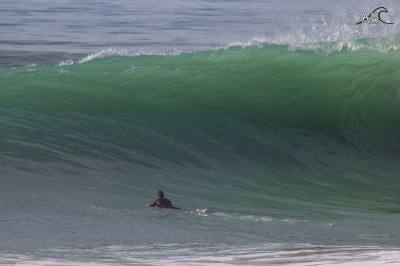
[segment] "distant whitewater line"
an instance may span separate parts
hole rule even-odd
[[[111,57],[159,56],[174,56],[182,54],[191,53],[224,50],[232,48],[244,48],[268,46],[273,46],[285,48],[289,51],[301,51],[312,52],[324,55],[343,52],[371,51],[381,53],[398,52],[400,47],[400,39],[398,35],[393,35],[385,38],[374,38],[352,39],[329,42],[302,42],[296,43],[286,42],[282,40],[269,40],[266,38],[253,38],[246,41],[237,41],[222,45],[205,46],[196,50],[184,49],[179,48],[163,50],[157,49],[118,48],[106,48],[86,55],[80,54],[70,54],[63,52],[42,52],[0,51],[0,68],[7,68],[33,65],[54,64],[58,63],[60,67],[77,63],[81,64],[100,59]]]
[[[94,265],[98,266],[115,265],[134,265],[138,264],[155,265],[191,265],[195,266],[206,265],[221,265],[225,266],[234,265],[301,265],[307,266],[322,265],[359,266],[363,265],[372,266],[388,265],[400,262],[400,248],[369,246],[330,246],[303,244],[263,244],[255,246],[250,245],[246,246],[215,244],[164,244],[127,247],[121,246],[112,246],[94,249],[70,250],[64,248],[60,249],[40,250],[35,253],[22,255],[14,254],[0,254],[0,262],[7,264],[28,265],[42,265],[47,264],[64,266],[65,265]]]
[[[381,53],[396,52],[400,49],[400,37],[396,34],[395,36],[382,38],[367,38],[351,40],[345,40],[330,42],[306,42],[294,43],[286,42],[281,40],[271,41],[266,38],[253,38],[245,42],[239,41],[232,42],[226,45],[210,47],[197,51],[217,51],[223,49],[228,49],[234,47],[239,47],[243,48],[250,47],[257,47],[268,45],[274,45],[287,47],[288,50],[296,50],[313,51],[318,53],[327,54],[338,52],[355,52],[364,50],[377,52]],[[163,52],[147,50],[126,49],[114,48],[109,48],[88,55],[78,61],[78,63],[86,63],[98,59],[114,56],[133,56],[156,55],[166,56],[177,55],[184,53],[190,53],[195,51],[186,51],[178,49]]]

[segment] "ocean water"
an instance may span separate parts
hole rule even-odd
[[[400,140],[400,4],[396,1],[160,1],[39,1],[0,1],[0,261],[2,265],[345,265],[400,265]],[[382,5],[389,11],[381,17],[394,24],[355,24],[365,12],[369,12]],[[160,188],[180,210],[160,210],[146,207]]]

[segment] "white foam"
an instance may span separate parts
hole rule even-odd
[[[112,246],[95,249],[75,250],[61,249],[45,250],[41,251],[42,256],[38,255],[8,254],[0,254],[0,264],[25,266],[26,265],[56,265],[60,266],[69,265],[96,265],[100,266],[117,265],[172,265],[176,266],[185,265],[227,265],[301,265],[307,266],[326,265],[357,266],[365,265],[369,266],[382,265],[400,265],[400,248],[395,248],[348,246],[319,246],[307,244],[268,244],[248,246],[232,246],[225,244],[164,244],[149,246],[138,246],[132,247]]]
[[[61,61],[59,65],[60,67],[64,66],[73,65],[74,63],[75,62],[71,59],[66,59],[68,60]]]
[[[224,219],[234,219],[250,221],[263,222],[270,222],[274,220],[272,217],[262,216],[250,215],[234,213],[218,212],[209,212],[208,215],[213,216],[220,217]]]
[[[311,41],[306,39],[294,41],[289,39],[282,38],[276,39],[271,39],[256,37],[244,42],[238,41],[232,42],[220,48],[227,49],[234,47],[239,47],[243,48],[252,47],[260,47],[264,45],[283,45],[288,47],[288,50],[306,50],[326,53],[330,53],[343,51],[354,52],[366,50],[383,53],[386,53],[400,50],[400,42],[395,38],[389,38],[353,39],[347,39],[332,41],[320,42],[322,41]]]
[[[94,60],[99,59],[105,58],[113,56],[124,56],[131,57],[135,56],[152,55],[163,55],[161,56],[170,55],[177,55],[183,52],[179,50],[173,51],[168,51],[164,52],[160,51],[142,50],[122,49],[112,48],[108,48],[89,55],[85,57],[78,61],[80,64],[89,62]]]
[[[208,212],[207,214],[208,209],[206,208],[198,208],[193,211],[190,212],[200,216],[208,216]]]
[[[317,41],[312,41],[308,39],[303,40],[298,38],[295,42],[289,38],[282,38],[268,39],[264,37],[255,37],[245,41],[234,41],[224,45],[209,47],[192,51],[175,50],[169,51],[145,50],[110,48],[105,49],[88,55],[78,61],[79,64],[87,63],[99,59],[115,56],[131,57],[140,56],[172,56],[193,52],[227,50],[225,49],[236,48],[261,47],[267,45],[279,45],[286,46],[289,51],[300,50],[314,51],[319,53],[330,54],[330,53],[343,51],[354,52],[365,50],[382,53],[386,53],[400,50],[400,44],[397,39],[388,37],[383,39],[379,38],[363,39],[357,39],[329,40],[325,42]],[[60,62],[60,66],[65,65],[73,64],[73,60],[68,60]]]
[[[271,222],[277,220],[273,218],[268,216],[262,216],[243,214],[235,213],[231,213],[214,211],[210,211],[206,208],[198,208],[189,212],[191,213],[200,216],[204,216],[219,217],[225,219],[234,219],[246,221],[261,222]],[[281,219],[277,221],[288,223],[290,224],[301,223],[305,223],[309,221],[305,219],[291,219],[287,218],[285,219]],[[329,224],[330,227],[334,224]]]

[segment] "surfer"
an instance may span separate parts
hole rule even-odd
[[[158,191],[156,194],[156,198],[153,202],[148,204],[149,207],[165,208],[172,209],[180,209],[180,208],[173,206],[173,205],[170,200],[164,197],[164,195],[163,191]]]

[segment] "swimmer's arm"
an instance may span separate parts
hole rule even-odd
[[[155,201],[151,202],[153,203],[148,203],[147,206],[150,207],[155,207],[157,204],[157,200]]]
[[[168,208],[175,209],[181,209],[181,208],[173,206],[172,202],[169,200],[168,199],[168,203],[170,207]]]

